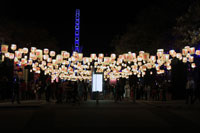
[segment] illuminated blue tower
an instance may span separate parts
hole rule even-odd
[[[73,48],[73,52],[78,52],[78,53],[82,52],[82,48],[81,48],[79,43],[80,39],[79,37],[80,31],[80,9],[76,9],[75,20],[75,43]]]

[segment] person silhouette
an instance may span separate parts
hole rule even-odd
[[[13,104],[16,98],[18,104],[20,104],[19,95],[19,84],[20,84],[18,75],[16,74],[18,73],[14,73],[13,80],[12,94],[12,102]]]

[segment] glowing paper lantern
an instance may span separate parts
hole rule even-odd
[[[66,52],[63,52],[63,57],[66,59],[70,57],[70,53]]]
[[[31,52],[35,53],[36,51],[36,47],[31,47]]]
[[[29,60],[28,61],[28,65],[32,65],[33,61],[31,59]]]
[[[195,48],[193,47],[192,46],[189,50],[190,54],[195,54]]]
[[[193,62],[191,65],[192,68],[195,68],[196,66],[195,62],[194,64]]]
[[[142,57],[144,61],[148,61],[149,57],[149,53],[144,53]]]
[[[109,64],[110,62],[110,57],[104,57],[104,62],[105,64]]]
[[[163,56],[163,54],[164,50],[162,49],[158,49],[157,52],[157,57],[159,58]]]
[[[78,53],[77,60],[78,61],[82,61],[83,59],[83,53]]]
[[[183,57],[183,61],[182,59],[183,63],[187,63],[187,57]]]
[[[122,59],[123,61],[124,57],[123,55],[119,55],[119,58],[117,59]]]
[[[52,67],[52,63],[47,63],[47,65],[50,69]]]
[[[169,53],[172,57],[176,57],[176,53],[175,50],[170,50]]]
[[[94,54],[90,54],[90,56],[93,60],[96,59],[96,54],[92,53]]]
[[[42,50],[38,49],[36,51],[36,57],[40,60],[42,60]]]
[[[14,53],[10,53],[9,55],[9,59],[14,59]]]
[[[28,53],[28,48],[23,48],[23,53],[26,54]]]
[[[123,58],[125,62],[128,61],[128,54],[123,54]]]
[[[55,59],[53,59],[52,62],[53,65],[56,65],[57,64],[57,60]]]
[[[19,58],[18,59],[22,58],[22,53],[18,51],[15,51],[15,57]]]
[[[100,58],[104,58],[104,54],[101,53],[97,56]]]
[[[56,58],[57,63],[61,64],[63,60],[63,56],[61,55],[57,55]]]
[[[180,60],[182,60],[182,54],[181,53],[177,53],[176,55],[176,59],[177,58]]]
[[[187,49],[188,52],[190,50],[190,46],[186,46],[183,48]]]
[[[151,69],[152,67],[151,63],[147,63],[146,65],[148,69]]]
[[[138,65],[141,66],[142,64],[142,62],[138,62]]]
[[[23,58],[21,60],[21,64],[24,65],[27,63],[27,60]]]
[[[43,55],[43,59],[46,60],[49,58],[49,55]]]
[[[84,65],[85,64],[89,62],[89,58],[88,57],[84,57],[83,60]]]
[[[142,61],[143,58],[142,55],[138,55],[140,56],[137,56],[137,61],[140,61],[138,62]]]
[[[139,55],[141,56],[146,52],[143,51],[139,51]]]
[[[116,54],[111,54],[111,59],[116,59]]]
[[[156,62],[156,56],[150,56],[150,60],[153,62]]]
[[[199,56],[200,54],[200,50],[196,50],[195,54]]]
[[[42,61],[42,65],[45,66],[46,66],[46,61]]]
[[[118,58],[117,60],[117,64],[121,64],[123,61],[123,59]]]
[[[16,44],[12,44],[11,46],[11,50],[15,51],[17,49],[17,45]]]
[[[16,56],[14,59],[14,64],[17,64],[18,62],[18,58]]]
[[[171,70],[171,66],[169,64],[167,67],[167,70]]]
[[[187,55],[188,51],[187,49],[182,49],[182,55],[185,55],[183,56]]]
[[[10,53],[8,51],[6,54],[5,52],[5,57],[8,58],[9,58]]]
[[[49,49],[45,48],[44,50],[44,54],[48,54],[49,53]]]
[[[56,51],[50,51],[50,56],[53,57],[54,57],[56,53],[54,52]]]
[[[76,59],[78,55],[78,53],[77,52],[73,52],[73,55]]]
[[[194,57],[192,56],[189,57],[189,62],[192,63],[190,62],[194,62]]]
[[[3,45],[5,44],[1,45],[1,52],[3,53],[7,53],[8,51],[8,45]]]
[[[103,58],[98,57],[98,63],[102,63],[103,62]]]
[[[163,59],[163,61],[168,61],[169,59],[169,54],[164,54]]]
[[[129,51],[128,56],[128,60],[129,62],[134,60],[136,58],[136,54],[134,53],[130,53]]]

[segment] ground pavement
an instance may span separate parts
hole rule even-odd
[[[55,104],[55,100],[48,104],[44,101],[22,101],[21,104],[12,104],[9,102],[4,102],[0,103],[0,132],[4,131],[13,131],[26,132],[46,131],[44,132],[53,131],[57,132],[62,131],[76,130],[97,131],[105,131],[105,129],[111,129],[112,131],[127,130],[138,131],[143,132],[141,131],[165,132],[169,132],[192,131],[200,127],[200,104],[188,105],[184,104],[184,101],[169,101],[165,102],[141,101],[136,101],[136,104],[129,101],[124,101],[116,103],[111,100],[100,100],[97,106],[96,101],[91,100],[81,103],[80,105],[76,104]]]

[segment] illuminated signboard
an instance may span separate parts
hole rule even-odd
[[[93,74],[92,77],[92,91],[94,92],[98,92],[96,91],[101,92],[103,91],[103,74]]]

